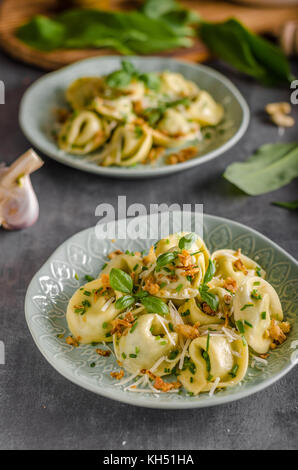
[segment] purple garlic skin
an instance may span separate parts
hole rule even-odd
[[[38,218],[39,214],[39,206],[38,201],[30,180],[30,173],[35,171],[43,165],[43,161],[39,157],[31,148],[30,150],[20,157],[9,167],[4,167],[0,168],[0,226],[8,230],[16,230],[26,228],[34,224]]]
[[[39,215],[39,206],[37,198],[32,186],[29,175],[22,178],[22,186],[15,188],[10,198],[5,201],[2,211],[3,220],[2,227],[8,230],[17,230],[29,227],[35,223]]]

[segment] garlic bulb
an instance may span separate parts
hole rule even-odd
[[[31,149],[20,157],[9,167],[4,166],[0,168],[0,225],[7,230],[14,230],[28,227],[35,223],[39,214],[39,206],[37,198],[32,186],[29,174],[40,168],[44,163],[37,154]]]

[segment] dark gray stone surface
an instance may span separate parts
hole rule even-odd
[[[24,300],[26,289],[32,277],[58,245],[76,232],[97,223],[94,213],[96,205],[102,202],[116,203],[117,195],[127,195],[128,203],[139,202],[148,206],[150,202],[183,203],[203,203],[205,212],[230,218],[253,227],[273,240],[297,258],[298,252],[298,214],[269,205],[271,201],[297,199],[297,180],[286,187],[270,194],[253,198],[241,194],[220,176],[227,165],[236,160],[244,160],[262,143],[297,140],[297,127],[288,130],[279,138],[277,128],[265,121],[263,114],[264,105],[269,102],[289,99],[290,90],[284,89],[266,89],[251,80],[240,77],[214,61],[213,66],[229,76],[246,98],[251,110],[251,122],[245,137],[232,149],[214,161],[186,172],[160,179],[139,181],[125,181],[103,178],[75,170],[45,158],[45,166],[33,176],[32,180],[39,198],[41,213],[37,223],[25,231],[9,233],[0,230],[0,340],[4,341],[6,349],[6,364],[0,366],[0,449],[19,449],[79,448],[84,449],[289,449],[297,448],[297,370],[293,370],[285,377],[267,389],[248,398],[222,406],[200,410],[170,411],[143,409],[121,404],[88,392],[66,380],[49,365],[37,349],[30,335],[24,319]],[[14,61],[0,53],[0,78],[6,85],[6,104],[0,106],[0,160],[10,162],[30,146],[18,126],[18,108],[21,97],[28,85],[40,76],[42,72]],[[298,105],[293,112],[298,123]]]

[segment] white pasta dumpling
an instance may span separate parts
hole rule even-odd
[[[213,313],[212,314],[204,312],[200,307],[197,302],[195,298],[193,298],[188,300],[180,306],[178,311],[180,315],[183,319],[185,323],[195,325],[197,322],[200,326],[218,324],[223,323],[223,319],[219,317]]]
[[[177,348],[178,334],[174,332],[170,332],[168,326],[168,321],[164,318],[157,314],[144,314],[139,316],[130,329],[119,337],[115,334],[113,335],[114,341],[114,347],[116,356],[126,370],[131,373],[137,373],[143,370],[149,370],[155,366],[154,370],[154,374],[160,376],[164,375],[168,373],[169,363],[167,361],[169,353]],[[171,362],[171,368],[176,364]]]
[[[199,92],[199,89],[195,83],[184,78],[182,74],[171,72],[166,71],[159,74],[161,82],[160,92],[169,96],[176,97],[191,97],[195,95]]]
[[[204,91],[200,91],[195,99],[191,103],[187,110],[187,115],[192,119],[201,125],[201,127],[208,126],[216,126],[223,119],[224,111],[223,107],[220,104],[216,103],[212,96],[208,92]]]
[[[260,354],[266,353],[269,349],[272,340],[269,336],[268,332],[272,318],[279,321],[283,321],[283,313],[281,304],[278,296],[274,288],[266,281],[258,277],[251,277],[241,284],[235,295],[233,306],[234,310],[234,317],[238,330],[244,335],[249,346],[255,351]]]
[[[236,288],[241,284],[241,282],[250,277],[257,275],[264,279],[265,275],[265,272],[255,261],[248,257],[242,254],[240,250],[235,251],[230,249],[220,249],[222,250],[215,251],[212,255],[212,260],[215,264],[216,269],[215,274],[215,283],[217,278],[224,280],[228,279],[232,279],[236,281]]]
[[[77,110],[81,110],[89,106],[92,102],[95,97],[99,97],[103,95],[105,88],[104,80],[100,77],[81,77],[70,84],[66,91],[66,99],[73,109]]]
[[[176,147],[184,144],[185,143],[198,138],[199,127],[198,124],[188,119],[177,109],[170,108],[165,111],[162,118],[159,122],[156,128],[152,130],[154,144],[168,147]]]
[[[235,385],[241,381],[245,375],[248,365],[248,346],[241,339],[229,340],[227,336],[223,335],[214,335],[214,337],[211,332],[209,336],[202,336],[195,339],[191,342],[189,349],[189,358],[184,366],[182,371],[179,376],[179,380],[188,391],[196,395],[202,392],[207,392],[215,388],[223,388]]]
[[[103,145],[110,135],[111,131],[110,125],[106,121],[102,119],[95,113],[90,111],[84,110],[85,111],[76,112],[64,123],[59,133],[58,139],[59,147],[66,152],[83,155],[91,152]]]
[[[93,100],[91,108],[99,114],[103,116],[108,119],[113,120],[126,122],[130,122],[134,117],[133,111],[132,102],[130,98],[126,96],[121,96],[112,100],[105,99],[98,97]]]
[[[160,253],[155,262],[148,267],[148,270],[143,272],[140,277],[142,277],[142,289],[146,290],[150,294],[162,298],[177,300],[184,300],[198,296],[198,288],[205,274],[209,260],[209,253],[203,241],[197,235],[190,233],[179,233],[160,241],[156,246],[156,252]],[[170,247],[167,251],[161,252],[167,244],[167,239]]]
[[[120,312],[115,306],[115,302],[122,295],[110,288],[104,286],[101,278],[92,281],[86,284],[75,292],[68,304],[66,316],[68,326],[73,336],[77,339],[79,343],[88,344],[93,342],[112,341],[111,331],[112,327],[111,322]]]
[[[107,262],[104,268],[100,274],[101,277],[103,273],[108,275],[113,268],[120,269],[129,274],[134,273],[138,274],[141,270],[143,265],[141,256],[138,254],[133,255],[129,254],[121,253],[114,256],[111,260]]]
[[[98,157],[101,158],[103,166],[117,165],[120,166],[131,166],[143,162],[147,158],[152,147],[152,134],[150,130],[147,126],[140,127],[133,124],[126,124],[126,125],[118,127],[114,133],[110,142]]]

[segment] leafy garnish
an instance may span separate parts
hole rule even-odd
[[[250,157],[246,162],[240,163],[234,163],[228,166],[223,176],[232,183],[243,191],[250,195],[258,195],[273,191],[285,185],[298,176],[298,142],[292,143],[284,143],[266,144],[259,148],[257,152]]]
[[[298,200],[294,201],[284,202],[272,202],[273,205],[278,206],[282,208],[285,208],[291,210],[297,210],[298,208]]]
[[[214,23],[202,21],[199,26],[199,36],[208,47],[212,53],[216,55],[240,71],[253,77],[266,85],[273,85],[290,82],[293,78],[290,72],[289,63],[285,55],[282,50],[268,41],[255,34],[233,17],[221,23]]]
[[[212,311],[216,312],[218,308],[219,302],[218,296],[210,292],[210,291],[207,285],[206,284],[202,284],[199,289],[200,294],[203,301],[206,302],[211,309]]]
[[[180,249],[189,249],[195,241],[197,237],[196,234],[192,233],[188,233],[190,234],[187,234],[181,238],[180,237],[179,243],[178,245]]]
[[[168,265],[170,263],[174,262],[178,255],[178,253],[176,252],[168,252],[160,255],[157,259],[156,265],[156,269],[159,270],[164,266]]]
[[[109,277],[111,286],[114,290],[129,294],[130,293],[132,292],[133,287],[133,283],[132,279],[127,273],[120,269],[114,268],[112,268]]]
[[[152,296],[148,296],[141,298],[141,302],[144,306],[147,309],[148,313],[158,313],[162,315],[167,315],[169,312],[167,304],[162,300],[156,297]]]
[[[116,301],[115,306],[116,308],[120,310],[128,308],[133,305],[135,304],[136,300],[133,296],[127,295],[121,297]]]
[[[206,284],[211,281],[214,275],[216,270],[215,265],[211,259],[209,259],[209,263],[204,277],[203,284]]]

